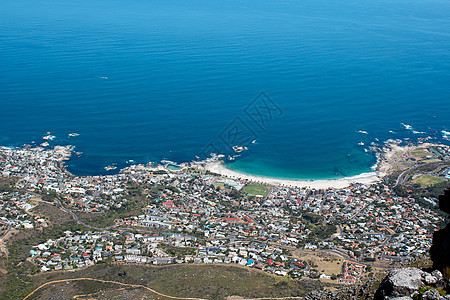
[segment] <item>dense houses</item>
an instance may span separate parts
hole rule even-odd
[[[170,264],[174,263],[237,264],[244,266],[252,267],[282,276],[290,274],[297,277],[302,275],[307,266],[305,262],[288,256],[285,250],[275,246],[262,243],[252,242],[213,240],[206,242],[199,241],[196,237],[180,234],[164,233],[160,235],[154,234],[145,234],[126,232],[121,233],[108,231],[96,232],[76,232],[66,231],[65,235],[55,240],[50,240],[38,245],[34,245],[30,253],[30,261],[39,266],[41,271],[60,270],[68,270],[90,266],[101,261],[125,263]],[[182,249],[187,249],[190,251],[176,251]]]
[[[99,262],[163,264],[172,263],[234,263],[283,276],[299,277],[303,276],[328,278],[329,274],[316,274],[308,264],[292,256],[292,250],[333,251],[347,258],[340,277],[341,282],[355,282],[365,273],[365,265],[373,261],[402,262],[412,261],[424,255],[429,249],[433,233],[444,220],[434,209],[422,206],[413,197],[398,197],[383,183],[369,185],[355,184],[346,188],[321,190],[304,188],[272,187],[267,195],[246,195],[243,188],[248,182],[199,171],[194,163],[172,172],[166,168],[141,165],[131,166],[114,175],[80,177],[69,174],[61,163],[70,157],[72,149],[68,147],[42,148],[0,149],[0,171],[1,176],[19,178],[15,187],[27,191],[22,194],[6,193],[0,194],[0,211],[3,222],[24,228],[46,224],[44,219],[24,213],[32,207],[30,200],[31,194],[54,193],[73,212],[96,212],[122,209],[138,190],[146,203],[140,214],[115,219],[114,230],[94,232],[66,232],[64,237],[35,246],[30,253],[31,259],[43,271],[85,267]]]
[[[34,206],[33,201],[34,195],[28,193],[10,192],[0,192],[0,223],[14,229],[29,229],[42,227],[46,227],[48,226],[46,218],[38,215],[29,213],[29,212]]]
[[[339,279],[343,282],[348,283],[354,283],[358,281],[363,275],[365,271],[366,266],[365,265],[349,261],[344,261],[343,268],[343,274],[341,279]]]

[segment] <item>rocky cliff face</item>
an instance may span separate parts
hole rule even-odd
[[[432,246],[430,250],[430,256],[433,263],[433,268],[439,270],[445,274],[446,273],[446,269],[450,269],[450,223],[443,229],[438,231],[433,234],[433,241]],[[439,208],[448,214],[450,214],[450,189],[447,189],[443,195],[439,197]]]

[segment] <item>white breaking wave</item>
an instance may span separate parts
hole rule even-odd
[[[406,128],[404,129],[411,130],[414,128],[412,126],[407,124],[401,123],[401,125],[402,125]]]

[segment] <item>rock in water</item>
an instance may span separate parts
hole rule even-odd
[[[428,273],[416,268],[405,268],[403,269],[395,269],[389,272],[388,276],[383,280],[380,286],[375,295],[375,300],[384,300],[386,296],[394,298],[399,297],[409,296],[416,291],[421,287],[425,286],[422,280]]]

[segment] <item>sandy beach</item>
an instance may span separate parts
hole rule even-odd
[[[337,179],[323,180],[294,180],[271,178],[240,173],[229,169],[224,166],[222,161],[213,161],[205,164],[205,169],[211,172],[213,172],[229,178],[235,179],[246,180],[259,183],[277,186],[282,186],[302,188],[313,188],[317,189],[336,188],[344,188],[354,183],[369,184],[380,181],[384,177],[385,173],[378,171],[364,173],[354,176]]]
[[[379,182],[385,176],[395,170],[406,168],[401,166],[404,156],[409,154],[414,150],[420,148],[426,148],[432,146],[440,146],[439,144],[431,143],[425,143],[417,145],[399,145],[395,143],[388,143],[383,148],[381,152],[377,154],[378,160],[373,172],[364,173],[354,176],[336,179],[322,180],[295,180],[271,178],[240,173],[229,169],[224,166],[222,161],[218,159],[204,164],[204,169],[221,175],[227,177],[234,179],[246,180],[258,183],[277,186],[282,186],[304,188],[326,189],[327,188],[344,188],[354,183],[369,184]]]

